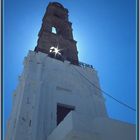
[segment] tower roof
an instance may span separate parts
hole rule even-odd
[[[64,8],[63,5],[57,2],[51,2],[48,4],[52,5],[62,8]]]

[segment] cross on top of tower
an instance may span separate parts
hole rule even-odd
[[[78,57],[78,53],[76,45],[77,42],[73,39],[72,27],[72,23],[69,21],[68,16],[68,10],[61,5],[60,3],[56,2],[50,2],[47,8],[44,16],[42,20],[42,25],[40,31],[38,35],[39,36],[36,48],[35,49],[36,52],[40,51],[41,52],[48,54],[55,52],[50,50],[52,47],[57,48],[60,50],[59,52],[61,56],[62,59],[63,57],[63,60],[67,60],[74,64],[78,65],[79,64]]]

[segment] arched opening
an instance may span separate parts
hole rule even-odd
[[[52,27],[52,33],[57,34],[57,31],[55,27]]]

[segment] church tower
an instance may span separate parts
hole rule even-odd
[[[50,53],[50,49],[53,45],[53,47],[57,47],[58,46],[61,51],[61,54],[64,59],[69,61],[74,64],[78,64],[78,52],[76,46],[76,42],[73,38],[72,29],[72,24],[68,19],[68,10],[65,8],[60,4],[56,2],[52,2],[54,3],[49,3],[48,8],[47,6],[46,12],[43,18],[42,22],[42,26],[39,33],[39,37],[37,46],[35,49],[36,52],[41,51],[39,52],[48,53],[46,54]]]
[[[38,37],[37,45],[34,51],[30,51],[24,60],[24,68],[22,73],[19,77],[19,83],[13,95],[13,100],[12,111],[7,126],[6,140],[95,140],[134,140],[134,127],[129,124],[125,124],[119,121],[113,120],[108,117],[105,105],[105,100],[101,93],[99,81],[96,70],[90,65],[78,61],[78,53],[75,40],[73,39],[72,28],[72,23],[68,19],[68,10],[59,3],[55,2],[50,2],[42,21],[42,25]],[[126,133],[128,134],[122,137],[122,134]]]

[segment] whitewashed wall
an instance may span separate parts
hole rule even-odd
[[[48,135],[50,135],[56,127],[56,121],[57,103],[65,104],[67,105],[74,106],[77,113],[85,116],[89,116],[94,119],[99,117],[103,117],[108,118],[104,102],[104,99],[100,91],[89,83],[81,74],[87,78],[98,87],[100,87],[98,78],[97,73],[94,69],[88,68],[84,68],[70,64],[68,61],[62,62],[58,60],[49,57],[41,52],[37,53],[30,51],[27,57],[25,57],[24,64],[24,69],[22,74],[19,78],[19,84],[16,89],[13,95],[13,106],[11,115],[8,122],[7,132],[6,136],[6,140],[47,140]]]

